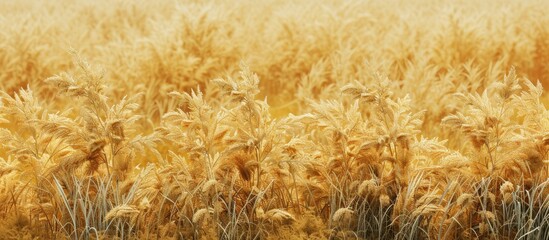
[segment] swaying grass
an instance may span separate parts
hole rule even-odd
[[[549,239],[549,113],[543,88],[549,85],[549,22],[547,1],[399,1],[211,1],[60,1],[51,2],[7,1],[0,3],[0,77],[0,239],[469,239]]]

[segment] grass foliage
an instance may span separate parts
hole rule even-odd
[[[0,239],[481,239],[549,239],[549,112],[543,87],[549,87],[549,5],[547,1],[399,1],[329,1],[105,1],[45,1],[0,1],[0,166]]]

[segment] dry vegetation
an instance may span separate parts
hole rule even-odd
[[[58,1],[8,0],[0,3],[0,239],[549,239],[549,118],[543,87],[549,88],[549,1],[520,1],[356,0],[342,1],[114,1],[62,0]]]

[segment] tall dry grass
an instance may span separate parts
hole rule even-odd
[[[468,239],[546,239],[549,235],[548,180],[549,115],[545,91],[549,83],[548,3],[544,1],[382,1],[170,1],[59,1],[52,2],[6,1],[0,3],[0,121],[0,239]]]

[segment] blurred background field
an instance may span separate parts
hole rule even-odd
[[[548,57],[547,1],[460,1],[454,2],[429,0],[411,1],[393,1],[382,1],[163,1],[1,1],[1,74],[2,88],[10,92],[28,84],[35,89],[41,88],[44,79],[71,68],[72,59],[68,53],[71,48],[77,50],[84,58],[104,68],[116,97],[136,92],[146,92],[147,112],[153,114],[166,109],[166,98],[163,94],[172,90],[186,90],[198,86],[207,87],[211,79],[234,74],[240,61],[245,61],[261,80],[261,91],[280,112],[299,112],[306,98],[327,98],[342,86],[355,79],[367,81],[368,72],[379,71],[401,84],[399,91],[411,94],[420,105],[443,96],[444,88],[424,95],[419,84],[438,89],[436,85],[466,85],[473,90],[481,90],[490,78],[500,77],[513,65],[521,75],[533,81],[549,81]]]

